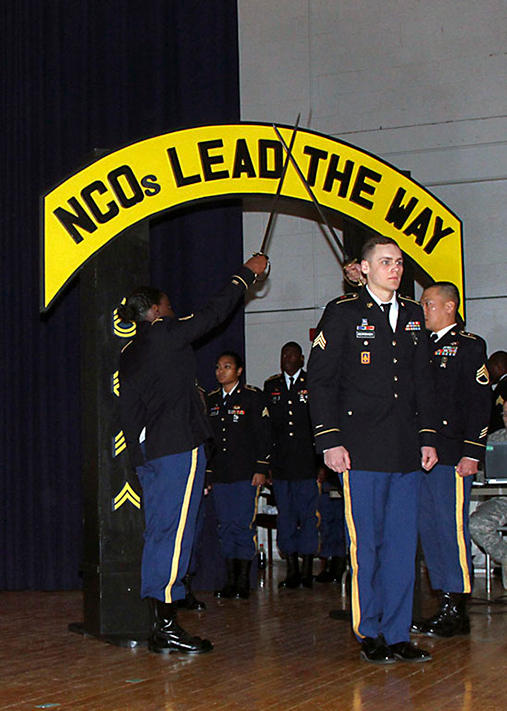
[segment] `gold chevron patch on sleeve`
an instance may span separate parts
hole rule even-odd
[[[488,431],[488,427],[486,427],[482,429],[479,435],[479,439],[481,439],[487,436]]]
[[[495,405],[498,405],[503,407],[503,405],[505,401],[501,394],[499,395],[495,402]]]
[[[325,350],[327,343],[327,342],[324,336],[323,331],[321,331],[314,340],[312,346],[312,348],[318,346],[323,350]]]
[[[121,452],[125,450],[127,445],[126,444],[125,436],[123,430],[115,435],[113,443],[113,455],[114,457],[118,456]]]
[[[476,376],[476,380],[479,384],[484,385],[489,385],[490,382],[489,373],[485,364],[483,364],[483,366],[477,370]]]
[[[267,407],[264,407],[264,408],[262,412],[262,417],[268,417],[270,416],[269,411]]]
[[[116,397],[120,397],[120,388],[119,371],[115,371],[112,376],[111,380],[112,386],[111,384],[112,392]]]
[[[139,509],[141,508],[141,500],[140,496],[139,496],[127,481],[117,496],[113,498],[112,507],[113,511],[119,509],[122,505],[128,501],[134,506]]]

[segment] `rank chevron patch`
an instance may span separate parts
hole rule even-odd
[[[127,481],[117,496],[113,498],[112,505],[113,511],[119,509],[126,501],[130,501],[132,505],[139,509],[141,508],[141,500],[140,496],[139,496]]]
[[[312,346],[312,348],[318,346],[323,350],[325,350],[327,343],[327,342],[324,336],[323,331],[321,331],[314,340]]]
[[[490,381],[489,374],[485,364],[482,367],[477,370],[476,376],[476,380],[479,384],[484,385],[489,385]]]

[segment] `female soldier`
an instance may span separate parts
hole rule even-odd
[[[215,596],[229,598],[237,596],[246,599],[249,595],[249,577],[252,560],[256,552],[256,532],[253,522],[255,518],[259,486],[263,485],[269,468],[270,436],[269,414],[262,391],[249,385],[241,385],[239,381],[243,370],[243,362],[240,355],[234,352],[225,352],[219,356],[216,367],[216,377],[221,387],[210,393],[208,397],[208,411],[214,436],[215,448],[208,467],[219,527],[219,537],[227,571],[227,583],[222,589],[215,592]]]

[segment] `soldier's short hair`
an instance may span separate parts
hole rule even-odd
[[[284,344],[281,350],[283,351],[287,348],[291,348],[298,351],[298,352],[301,356],[303,353],[302,347],[299,343],[292,341],[291,341]]]
[[[366,241],[362,248],[361,259],[367,261],[371,254],[377,245],[393,245],[399,248],[399,246],[395,240],[389,237],[383,235],[377,234],[379,235],[374,235]]]
[[[443,294],[445,299],[449,301],[454,301],[457,310],[460,305],[460,296],[459,291],[455,284],[451,282],[445,281],[439,281],[434,283],[427,287],[428,289],[432,288],[436,288]]]

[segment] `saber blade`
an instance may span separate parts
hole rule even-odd
[[[294,157],[290,148],[281,134],[277,126],[273,123],[273,128],[285,151],[288,158],[292,164],[301,181],[312,201],[322,221],[326,226],[330,234],[333,238],[341,253],[344,264],[350,261],[350,259],[346,253],[345,248],[342,242],[331,225],[329,223],[322,208],[301,169]]]
[[[265,254],[268,242],[272,232],[277,214],[276,208],[283,186],[290,160],[289,155],[286,155],[281,176],[278,183],[277,190],[273,199],[270,213],[261,245],[259,253]],[[300,121],[301,114],[299,113],[296,120],[291,138],[289,150],[292,151]]]

